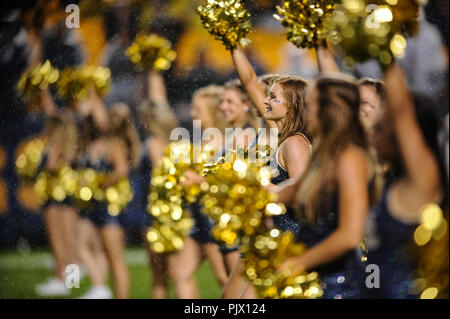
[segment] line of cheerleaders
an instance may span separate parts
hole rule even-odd
[[[317,57],[322,76],[311,81],[292,75],[287,76],[270,74],[258,78],[241,49],[230,50],[239,78],[222,86],[212,85],[198,89],[192,96],[191,117],[202,122],[202,128],[243,128],[242,132],[235,138],[233,147],[250,146],[257,137],[250,128],[278,128],[278,143],[274,161],[278,172],[267,189],[277,195],[277,201],[288,205],[287,213],[266,221],[272,227],[293,233],[297,241],[307,245],[307,249],[299,255],[287,258],[279,267],[279,271],[317,270],[323,290],[322,298],[400,298],[417,297],[421,292],[411,288],[418,261],[426,256],[414,253],[414,233],[421,220],[421,213],[425,204],[436,203],[444,212],[444,218],[448,220],[447,189],[447,174],[441,159],[438,140],[439,124],[427,99],[410,93],[402,70],[394,64],[386,69],[383,81],[365,78],[358,80],[340,73],[326,46],[317,47]],[[173,281],[177,298],[200,298],[194,275],[204,256],[208,259],[219,283],[223,288],[223,298],[258,298],[257,290],[241,276],[245,270],[238,249],[229,249],[217,242],[211,234],[212,222],[203,212],[200,204],[188,205],[195,224],[182,249],[172,254],[159,254],[150,249],[146,235],[152,219],[146,208],[152,169],[160,163],[169,142],[170,131],[177,127],[176,118],[168,104],[163,78],[155,71],[148,74],[148,98],[141,110],[141,117],[149,135],[142,148],[127,105],[115,104],[107,109],[95,90],[90,90],[86,99],[73,108],[57,109],[49,91],[44,90],[39,93],[40,102],[47,114],[46,145],[42,170],[53,173],[65,165],[80,168],[89,168],[103,173],[102,189],[106,190],[126,178],[132,169],[140,171],[144,177],[134,189],[135,195],[141,194],[142,237],[147,246],[153,278],[152,298],[168,297],[168,277]],[[129,298],[130,278],[124,256],[125,242],[117,211],[113,214],[107,203],[92,196],[88,205],[79,206],[67,199],[60,201],[50,198],[44,206],[44,216],[56,267],[54,277],[36,288],[40,295],[68,295],[64,282],[65,265],[82,264],[94,285],[83,298],[109,298],[113,296],[106,284],[108,269],[112,272],[115,297]],[[375,227],[376,245],[370,249],[365,263],[361,262],[360,248],[365,236],[369,218]],[[368,263],[379,267],[379,286],[367,287],[365,267]],[[448,273],[437,285],[435,296],[448,296]],[[186,174],[186,184],[201,183],[203,176],[190,172]],[[220,148],[230,148],[220,141]],[[448,241],[445,247],[448,259]],[[219,143],[213,139],[208,144]]]

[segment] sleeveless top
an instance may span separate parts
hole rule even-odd
[[[330,299],[353,298],[361,298],[362,291],[362,287],[364,283],[364,271],[363,264],[356,250],[353,250],[330,262],[312,269],[318,272],[324,292],[323,298]],[[299,231],[297,234],[297,241],[306,244],[307,247],[313,247],[325,239],[338,228],[339,216],[339,199],[337,191],[333,191],[329,197],[328,204],[320,209],[321,213],[317,219],[316,224],[312,225],[303,219],[298,222],[299,226]]]
[[[282,231],[290,231],[296,235],[300,229],[299,225],[295,217],[295,212],[293,208],[287,207],[286,214],[275,216],[272,218],[274,222],[276,228],[280,229]],[[271,182],[276,185],[288,179],[289,179],[289,175],[287,171],[280,165],[278,158],[279,151],[286,141],[286,139],[278,148],[275,154],[275,158],[272,165],[276,164],[276,168],[279,174],[272,178]],[[295,134],[303,136],[309,143],[311,149],[311,144],[308,139],[304,134],[300,132],[296,132]]]
[[[406,224],[395,218],[389,210],[388,205],[388,198],[391,182],[385,188],[382,198],[373,210],[374,218],[376,225],[376,236],[379,243],[377,248],[369,251],[368,259],[369,263],[378,265],[380,269],[380,288],[376,288],[368,289],[368,297],[377,298],[413,298],[418,296],[412,294],[408,291],[410,287],[412,279],[410,277],[415,268],[409,250],[409,245],[413,243],[413,235],[418,224]]]

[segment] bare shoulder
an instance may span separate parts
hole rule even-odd
[[[287,138],[284,144],[282,151],[285,154],[293,152],[309,152],[311,147],[310,142],[304,136],[299,134],[295,134]]]
[[[344,151],[342,151],[338,158],[337,165],[337,172],[340,176],[340,174],[351,175],[356,171],[364,171],[368,174],[369,164],[369,156],[366,150],[358,146],[352,145],[347,147]]]
[[[299,167],[303,166],[300,163],[306,164],[310,157],[311,153],[311,147],[307,139],[301,135],[295,135],[288,137],[281,147],[280,152],[278,159],[280,163],[283,168],[288,167],[291,169],[293,169],[292,165]]]

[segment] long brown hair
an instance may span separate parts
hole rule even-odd
[[[282,88],[284,97],[288,104],[288,108],[285,122],[279,133],[279,146],[289,137],[300,131],[302,133],[310,139],[309,131],[306,122],[304,112],[305,108],[306,90],[308,82],[299,76],[287,76],[285,77],[281,77],[273,82],[275,84],[279,84]]]
[[[348,146],[355,145],[367,151],[366,135],[359,118],[359,109],[360,97],[358,87],[352,77],[345,77],[341,75],[320,77],[315,83],[315,87],[318,91],[318,104],[317,117],[320,122],[320,126],[315,134],[312,157],[305,174],[302,178],[296,197],[295,203],[302,208],[298,210],[309,222],[314,222],[317,218],[320,211],[328,205],[327,201],[334,187],[332,178],[337,158]]]
[[[62,158],[68,165],[75,159],[77,150],[78,136],[77,128],[75,122],[74,116],[70,110],[60,110],[55,115],[49,116],[46,122],[45,134],[48,139],[48,143],[49,147],[55,146],[62,147]]]
[[[132,120],[129,108],[126,104],[122,103],[115,103],[109,111],[111,122],[109,136],[122,140],[124,144],[128,149],[128,154],[127,158],[131,166],[135,167],[138,165],[140,150],[141,145],[138,133]]]

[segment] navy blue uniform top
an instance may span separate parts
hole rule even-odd
[[[299,225],[295,217],[295,211],[291,207],[287,207],[287,211],[284,215],[275,216],[272,218],[276,227],[283,231],[290,231],[296,235],[300,230]],[[278,175],[272,178],[271,182],[276,185],[288,179],[289,179],[289,175],[287,171],[281,166],[278,159],[278,155],[279,151],[282,146],[286,141],[284,141],[278,148],[275,154],[275,160],[272,162],[276,164]],[[309,142],[309,141],[305,135],[300,132],[294,133],[302,136]]]
[[[410,246],[413,242],[413,235],[418,224],[407,224],[395,218],[388,209],[388,196],[390,188],[388,185],[384,191],[382,198],[373,211],[376,225],[376,236],[379,243],[377,248],[369,251],[368,258],[369,263],[378,265],[380,269],[380,288],[376,289],[370,289],[368,297],[379,298],[405,298],[418,297],[409,292],[410,284],[412,279],[410,276],[414,269],[414,264],[411,257]]]
[[[360,257],[355,249],[330,262],[313,269],[319,273],[319,277],[322,283],[324,291],[323,298],[333,298],[337,299],[344,298],[361,298],[364,272],[363,264]],[[297,241],[305,244],[309,247],[313,247],[321,242],[333,233],[337,229],[339,220],[339,202],[338,193],[335,191],[330,194],[326,205],[323,205],[321,209],[315,224],[311,224],[304,219],[299,221],[299,231],[297,235]]]

